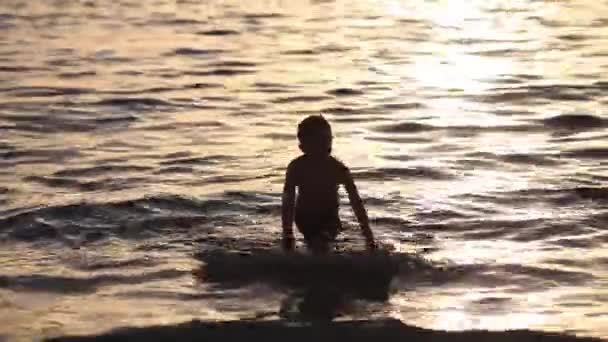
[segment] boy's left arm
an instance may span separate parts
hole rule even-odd
[[[366,245],[369,250],[374,250],[376,246],[374,236],[372,231],[369,225],[369,219],[361,198],[358,192],[357,188],[351,175],[347,168],[345,170],[344,185],[348,195],[351,206],[359,223],[361,227],[362,233],[366,241]]]
[[[282,197],[282,241],[283,249],[289,251],[294,249],[295,243],[293,232],[294,211],[295,199],[295,189],[294,168],[292,163],[288,167],[285,178]]]

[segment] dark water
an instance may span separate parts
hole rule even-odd
[[[334,1],[94,1],[2,1],[0,5],[0,336],[26,339],[70,333],[93,333],[119,326],[173,323],[193,319],[232,319],[276,315],[285,292],[263,282],[234,289],[219,289],[191,275],[201,264],[193,255],[202,251],[276,248],[279,235],[280,194],[285,164],[298,153],[294,126],[307,114],[325,113],[335,127],[335,154],[351,167],[371,216],[377,237],[401,253],[416,253],[427,261],[400,275],[388,303],[360,304],[350,317],[392,317],[427,328],[457,330],[530,328],[608,337],[608,231],[608,117],[605,113],[608,65],[608,4],[594,1]],[[362,244],[351,212],[346,205],[341,214],[348,228],[342,246],[356,248]]]

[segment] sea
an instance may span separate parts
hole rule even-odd
[[[369,214],[376,240],[397,255],[408,255],[421,261],[396,275],[388,298],[380,302],[358,300],[337,320],[389,318],[432,330],[529,329],[608,338],[608,29],[608,2],[592,0],[301,0],[1,0],[0,5],[0,340],[34,340],[69,334],[93,334],[127,326],[174,324],[191,320],[215,321],[277,318],[291,287],[278,287],[258,279],[234,288],[200,278],[204,253],[270,254],[281,260],[281,196],[286,165],[299,154],[296,126],[305,116],[321,114],[331,123],[334,135],[333,155],[349,167]],[[340,213],[345,229],[336,246],[344,252],[363,250],[364,242],[343,190]],[[225,263],[234,270],[247,264]],[[298,249],[305,253],[299,234]]]

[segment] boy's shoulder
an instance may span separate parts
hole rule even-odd
[[[297,167],[297,166],[302,164],[304,160],[305,155],[301,155],[297,157],[293,159],[292,159],[288,165],[288,168],[292,169]]]
[[[332,162],[339,170],[348,170],[347,166],[340,160],[333,156],[330,156],[330,158]]]
[[[304,154],[293,159],[288,165],[288,170],[293,170],[310,167],[309,163],[306,162],[311,160]],[[329,157],[329,162],[332,167],[341,172],[349,172],[348,167],[342,161],[332,156]]]

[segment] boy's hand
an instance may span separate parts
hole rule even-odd
[[[282,246],[283,250],[287,252],[292,251],[294,250],[295,244],[295,239],[293,235],[291,234],[284,234],[282,240]]]
[[[367,251],[371,252],[375,252],[378,248],[377,244],[373,240],[369,240],[367,241],[366,242],[366,247]]]

